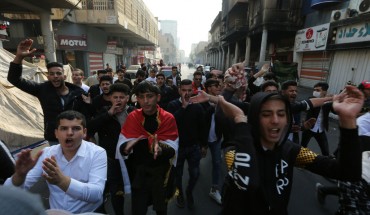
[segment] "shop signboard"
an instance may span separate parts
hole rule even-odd
[[[86,36],[80,36],[62,35],[58,35],[58,45],[59,49],[70,50],[87,50],[87,41]]]
[[[336,31],[336,35],[335,44],[343,44],[361,42],[370,41],[370,22],[362,22],[364,23],[359,23],[351,25],[346,26],[338,27]]]
[[[329,23],[325,24],[308,28],[297,31],[297,33],[295,39],[295,51],[297,52],[314,51],[325,50],[326,48],[328,36],[329,27]]]

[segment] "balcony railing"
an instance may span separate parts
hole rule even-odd
[[[85,10],[114,10],[114,5],[115,7],[114,0],[84,0],[80,3],[82,3],[82,9]]]

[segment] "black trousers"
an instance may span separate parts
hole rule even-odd
[[[329,150],[327,137],[325,132],[314,132],[310,130],[304,130],[302,133],[302,140],[301,145],[306,148],[311,138],[314,137],[319,145],[320,149],[321,149],[322,155],[329,155]]]

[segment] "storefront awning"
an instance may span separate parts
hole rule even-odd
[[[337,4],[342,2],[344,0],[311,0],[311,8],[313,9],[317,9],[317,10],[333,5]]]
[[[0,3],[0,12],[13,13],[28,12],[30,11],[35,12],[50,11],[51,8],[70,8],[68,9],[75,8],[81,8],[80,4],[78,5],[76,4],[80,1],[78,0],[1,0]]]

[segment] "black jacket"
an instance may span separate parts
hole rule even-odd
[[[56,128],[56,119],[57,115],[64,111],[69,110],[75,110],[80,112],[84,114],[88,121],[89,117],[90,119],[89,105],[84,102],[81,95],[85,93],[83,89],[78,86],[74,85],[70,83],[66,82],[65,83],[69,90],[69,94],[65,98],[66,103],[63,105],[60,97],[57,93],[55,88],[49,80],[43,83],[39,83],[29,80],[27,80],[21,77],[22,73],[22,65],[11,62],[8,75],[8,81],[21,90],[30,94],[38,98],[42,107],[44,115],[44,139],[51,141],[55,141],[57,140],[54,133]]]
[[[107,152],[108,158],[115,159],[116,146],[118,141],[121,130],[121,125],[115,115],[112,116],[108,114],[109,107],[105,106],[92,118],[87,127],[88,132],[88,136],[93,136],[97,131],[98,133],[99,141],[99,145],[104,148]],[[129,113],[136,108],[127,105],[126,112]]]
[[[223,140],[222,144],[222,148],[225,148],[233,144],[230,141],[233,139],[235,130],[235,123],[231,120],[225,116],[221,108],[217,107],[215,115],[215,120],[220,123],[218,123],[219,128],[222,132]],[[227,90],[223,90],[222,95],[226,101],[230,102],[238,107],[243,110],[244,114],[247,115],[248,113],[249,107],[249,103],[245,102],[241,102],[237,100],[234,96],[234,91]]]
[[[98,84],[94,84],[96,85],[92,85],[89,89],[88,94],[89,94],[91,99],[93,99],[97,96],[101,94],[100,85]]]
[[[357,129],[346,129],[340,128],[341,135],[340,142],[340,155],[338,159],[332,159],[326,156],[318,155],[306,148],[304,148],[287,140],[288,132],[291,126],[291,119],[290,106],[289,102],[285,99],[285,105],[287,109],[288,123],[281,140],[276,144],[274,150],[266,150],[261,146],[259,121],[261,106],[270,97],[276,94],[258,93],[252,98],[248,120],[248,124],[244,123],[240,123],[236,125],[235,136],[235,151],[236,155],[227,180],[228,184],[223,201],[224,205],[223,214],[247,214],[282,215],[287,214],[287,208],[291,191],[293,179],[293,167],[296,166],[307,169],[317,174],[332,178],[351,180],[357,180],[361,178],[361,148],[357,132]]]
[[[198,144],[200,146],[207,146],[207,143],[204,119],[204,110],[200,104],[189,104],[186,108],[182,108],[182,104],[179,99],[175,99],[168,104],[167,111],[173,114],[176,120],[177,125],[179,134],[179,147],[190,146]]]
[[[175,99],[179,96],[177,91],[177,87],[175,88],[170,87],[164,84],[160,88],[159,86],[161,97],[160,101],[158,103],[159,106],[165,110],[167,110],[167,107],[168,103]]]
[[[321,108],[323,112],[322,115],[322,124],[325,130],[328,131],[329,127],[329,113],[332,112],[333,112],[332,106],[332,102],[328,102],[329,103],[326,103],[322,106],[320,107],[316,107],[311,109],[306,112],[306,120],[310,119],[311,118],[315,118],[317,119],[319,115]]]

